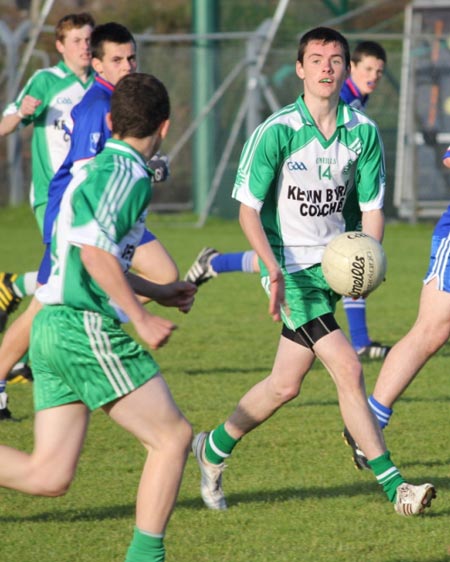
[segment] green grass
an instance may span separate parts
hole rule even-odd
[[[356,472],[340,436],[342,427],[333,382],[318,363],[305,380],[301,395],[248,437],[236,449],[223,478],[229,506],[228,511],[217,513],[204,509],[199,494],[199,473],[192,455],[188,461],[178,503],[167,532],[167,562],[351,562],[442,562],[450,560],[450,501],[449,360],[450,348],[446,346],[427,366],[397,404],[386,437],[396,463],[411,482],[433,481],[439,496],[425,516],[409,519],[397,516],[369,472]],[[122,562],[133,525],[135,493],[144,456],[141,446],[99,412],[95,412],[76,478],[67,496],[54,499],[31,497],[7,490],[0,491],[1,559],[8,562]],[[272,322],[267,313],[267,302],[256,275],[228,274],[201,287],[194,309],[186,316],[165,308],[158,312],[176,320],[179,327],[168,346],[155,353],[177,401],[196,431],[211,428],[229,414],[242,393],[270,371],[281,326]],[[371,336],[394,344],[415,320],[422,277],[427,265],[432,225],[388,225],[385,243],[388,260],[387,282],[367,300]],[[248,247],[237,223],[213,219],[201,230],[192,227],[192,217],[152,217],[151,225],[175,257],[183,274],[201,247],[208,244],[226,252]],[[21,271],[37,266],[41,247],[30,211],[26,208],[0,210],[1,270]],[[16,385],[9,388],[11,408],[19,423],[0,423],[1,441],[31,451],[33,439],[32,385]],[[368,389],[372,388],[381,363],[366,362],[365,371]],[[341,306],[337,318],[347,327]]]

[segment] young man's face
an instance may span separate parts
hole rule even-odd
[[[376,88],[380,79],[382,78],[384,70],[384,61],[373,56],[363,56],[358,63],[351,62],[351,78],[359,90],[364,95],[371,94]]]
[[[103,78],[114,85],[125,75],[136,72],[137,65],[135,47],[132,42],[128,43],[120,44],[109,42],[105,42],[103,47],[104,55],[102,59],[93,58],[92,65],[95,71]]]
[[[90,42],[90,38],[92,31],[92,27],[88,25],[78,28],[71,29],[67,32],[63,41],[56,41],[56,47],[58,51],[62,56],[64,61],[69,68],[75,72],[83,70],[89,67],[91,63]]]
[[[318,98],[334,98],[338,99],[342,85],[348,74],[348,70],[346,66],[344,49],[339,43],[333,42],[324,44],[322,41],[310,41],[307,45],[304,54],[303,63],[297,62],[296,68],[297,74],[304,82],[305,95],[311,95]]]

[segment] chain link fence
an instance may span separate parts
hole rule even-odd
[[[202,175],[210,170],[207,181],[212,181],[215,172],[220,165],[222,172],[216,194],[210,204],[210,213],[226,217],[236,217],[236,207],[230,196],[240,152],[249,132],[248,127],[257,118],[262,120],[273,112],[275,105],[282,106],[293,101],[301,92],[301,83],[295,74],[296,53],[299,36],[278,36],[268,52],[259,80],[259,86],[248,107],[243,121],[238,121],[237,116],[248,87],[252,66],[256,61],[249,56],[249,42],[260,34],[256,29],[254,33],[215,34],[203,39],[214,60],[213,71],[209,77],[214,98],[209,110],[201,120],[194,112],[196,50],[199,46],[198,38],[191,35],[158,36],[152,35],[136,35],[138,46],[138,66],[140,71],[155,74],[165,83],[169,90],[172,104],[171,129],[163,147],[165,153],[172,154],[170,179],[155,188],[152,206],[154,211],[167,211],[194,210],[197,184],[205,179]],[[392,203],[395,166],[402,46],[402,35],[366,35],[346,34],[352,47],[361,39],[372,39],[382,43],[389,55],[385,77],[370,100],[367,113],[378,123],[385,145],[388,187],[386,206],[388,216],[396,216]],[[27,197],[30,181],[30,148],[31,126],[18,132],[21,140],[19,161],[23,172],[23,197]],[[11,200],[10,170],[7,165],[7,139],[0,139],[0,205],[7,205]],[[42,60],[54,65],[57,60],[53,47],[53,35],[45,28],[37,47],[37,55],[32,58],[29,68],[42,66]],[[193,126],[197,118],[199,128],[207,121],[213,132],[205,159],[194,158],[196,137],[199,129]],[[2,110],[8,101],[5,65],[2,71],[0,86],[0,101]],[[2,41],[0,45],[0,59],[6,61],[7,49]],[[227,162],[223,161],[224,151],[227,155]]]

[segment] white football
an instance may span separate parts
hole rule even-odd
[[[322,260],[322,269],[326,280],[332,289],[340,295],[355,297],[366,296],[377,288],[385,278],[387,263],[384,251],[380,243],[372,237],[362,232],[352,231],[343,233],[335,238],[326,246]]]

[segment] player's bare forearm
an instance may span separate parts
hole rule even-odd
[[[81,258],[87,271],[98,284],[127,315],[141,338],[153,349],[160,347],[168,341],[171,332],[177,327],[168,320],[150,314],[138,300],[126,278],[117,259],[112,255],[102,249],[84,244],[81,249]]]
[[[0,136],[5,136],[13,132],[17,129],[23,118],[31,116],[35,111],[37,107],[41,104],[41,101],[27,94],[22,100],[17,112],[4,116],[0,122]]]
[[[249,242],[268,270],[270,282],[270,290],[269,313],[275,322],[281,320],[281,308],[285,303],[284,278],[278,263],[274,255],[262,225],[259,214],[256,210],[246,205],[241,204],[239,218],[241,227]]]
[[[367,234],[368,234],[380,242],[382,242],[384,234],[384,214],[382,209],[378,209],[372,211],[362,212],[362,231]]]
[[[134,292],[139,295],[155,301],[164,306],[178,308],[181,312],[188,313],[194,302],[195,293],[197,292],[197,287],[191,283],[183,281],[178,281],[163,285],[152,282],[142,277],[131,272],[127,272],[126,276]]]

